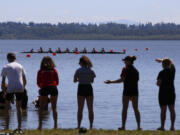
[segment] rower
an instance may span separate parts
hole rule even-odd
[[[41,46],[40,49],[38,51],[39,53],[43,53],[43,50]]]
[[[94,49],[96,48],[93,48],[92,53],[96,53],[98,52]]]
[[[49,47],[48,53],[53,53],[52,49],[50,48]]]
[[[63,52],[68,53],[70,52],[70,51],[67,47],[65,51]]]
[[[75,48],[73,51],[74,53],[77,52],[78,52],[78,48]]]
[[[103,47],[101,50],[101,53],[105,53],[105,49]]]
[[[59,47],[56,51],[56,53],[61,53],[61,49]]]
[[[30,53],[34,53],[34,49],[32,49],[31,48]]]
[[[83,53],[87,53],[87,51],[85,47],[82,52]]]

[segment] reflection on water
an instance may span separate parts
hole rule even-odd
[[[0,130],[4,129],[6,126],[6,113],[4,109],[0,109]]]
[[[48,123],[49,118],[50,114],[50,111],[46,110],[48,111],[44,111],[43,113],[42,120],[43,125],[46,125],[44,124]]]
[[[28,116],[27,118],[28,114],[28,110],[24,109],[26,110],[22,110],[22,125],[23,129],[27,127],[28,125],[27,124],[27,120]]]
[[[27,119],[28,111],[26,110],[22,110],[22,121],[26,121]]]
[[[59,92],[57,105],[58,117],[58,128],[75,128],[77,125],[77,84],[72,83],[75,70],[79,67],[79,58],[83,55],[69,54],[57,54],[55,57],[50,54],[32,54],[30,58],[26,58],[26,54],[18,53],[24,50],[39,49],[41,45],[46,51],[50,46],[53,50],[59,47],[63,50],[67,48],[73,50],[76,46],[80,51],[85,47],[90,50],[95,47],[97,51],[104,47],[106,51],[112,49],[115,51],[122,51],[122,49],[126,49],[128,53],[119,55],[113,54],[106,55],[104,54],[88,54],[87,56],[91,59],[96,76],[93,86],[94,92],[94,112],[95,116],[94,123],[94,128],[112,129],[116,129],[121,126],[122,93],[123,89],[123,84],[111,85],[107,85],[102,82],[108,79],[118,79],[124,64],[121,60],[126,55],[136,55],[137,59],[134,64],[139,71],[140,75],[139,88],[139,107],[142,119],[142,128],[146,130],[156,129],[160,124],[160,110],[158,102],[158,88],[155,83],[158,73],[162,68],[160,64],[157,64],[154,60],[157,58],[169,57],[173,59],[177,70],[175,81],[175,85],[177,97],[176,102],[176,108],[177,117],[175,125],[177,130],[180,126],[180,91],[180,84],[180,67],[180,41],[124,41],[117,40],[115,41],[86,41],[80,40],[82,41],[47,40],[0,40],[1,53],[0,54],[0,71],[6,63],[7,64],[6,56],[7,52],[17,52],[17,61],[23,65],[26,71],[27,79],[27,91],[29,98],[27,111],[23,113],[22,129],[36,129],[38,126],[38,111],[32,103],[38,95],[38,89],[36,82],[36,77],[42,57],[48,55],[53,57],[56,64],[59,75],[60,81],[58,88]],[[43,128],[53,128],[53,119],[50,104],[49,107],[49,111],[43,113],[44,120],[43,121]],[[129,105],[127,123],[127,129],[136,129],[136,123],[131,103]],[[15,105],[12,105],[11,114],[10,129],[14,129],[17,128],[17,118]],[[89,124],[87,107],[85,105],[84,111],[82,125],[88,128]],[[0,110],[0,129],[2,129],[5,123],[4,112]],[[167,114],[166,129],[169,129],[170,125],[169,111]],[[138,52],[133,50],[138,47]],[[149,48],[148,52],[144,48]]]

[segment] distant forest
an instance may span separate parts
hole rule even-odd
[[[179,24],[171,23],[161,23],[153,24],[151,23],[135,25],[130,25],[113,23],[99,24],[92,24],[70,23],[60,23],[56,24],[44,23],[35,23],[31,22],[27,24],[28,23],[7,22],[3,22],[5,23],[0,23],[0,39],[53,39],[51,40],[59,39],[70,40],[68,39],[77,40],[107,40],[122,39],[124,40],[129,39],[131,40],[150,39],[154,40],[157,39],[174,40],[172,39],[179,40],[180,38],[180,26]]]

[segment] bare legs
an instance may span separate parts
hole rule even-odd
[[[175,130],[174,125],[176,117],[175,108],[174,110],[174,105],[170,105],[168,106],[170,113],[171,122],[171,126],[170,130],[174,131]]]
[[[51,102],[53,113],[54,125],[54,129],[57,129],[57,106],[56,108],[57,104],[57,96],[51,96],[50,100]]]
[[[40,101],[39,114],[39,125],[38,129],[41,130],[42,128],[42,115],[44,108],[44,106],[48,98],[48,96],[40,96]]]
[[[140,113],[138,109],[138,97],[136,96],[131,97],[127,96],[123,96],[122,103],[123,103],[122,114],[122,127],[118,129],[121,130],[125,130],[125,126],[127,117],[127,112],[130,99],[132,102],[133,107],[137,123],[137,127],[139,127],[136,129],[141,130],[140,123]]]
[[[166,118],[166,116],[167,106],[163,106],[159,107],[161,108],[160,119],[161,117],[161,126],[157,129],[160,130],[164,130],[164,126]]]
[[[17,111],[18,125],[18,129],[21,129],[21,124],[22,118],[22,114],[21,101],[17,101],[16,99],[16,107]]]
[[[84,96],[78,96],[77,101],[78,99],[78,111],[77,115],[78,123],[78,127],[76,128],[80,128],[81,123],[83,115],[83,110],[84,106],[85,98]]]
[[[78,111],[77,115],[78,123],[78,127],[76,128],[80,128],[81,123],[83,115],[83,111],[85,99],[86,99],[88,110],[89,114],[90,128],[91,130],[93,126],[94,115],[93,108],[93,96],[87,96],[89,97],[82,96],[78,96],[77,101],[78,99]]]
[[[21,104],[21,101],[17,101],[16,99],[16,105],[17,113],[18,125],[18,129],[21,129],[22,113]],[[10,104],[11,102],[6,100],[6,107],[5,112],[6,110],[6,124],[5,129],[9,129],[9,125],[10,115],[11,110],[10,112]]]
[[[132,103],[135,115],[137,123],[137,128],[138,126],[137,130],[141,130],[140,121],[140,113],[138,107],[138,97],[137,96],[133,96],[131,100],[132,100]]]
[[[157,129],[160,130],[164,130],[164,128],[166,117],[167,106],[163,106],[159,107],[161,108],[161,115],[160,113],[161,121],[161,126]],[[170,113],[171,122],[171,126],[170,130],[175,130],[174,125],[176,116],[175,112],[174,105],[168,105],[168,106]]]
[[[9,129],[9,125],[10,115],[10,101],[7,101],[6,99],[6,109],[5,107],[6,114],[5,112],[6,116],[6,124],[5,129]]]
[[[40,96],[40,101],[39,116],[39,125],[38,129],[41,130],[42,128],[42,112],[44,111],[44,107],[48,99],[48,96]],[[57,103],[57,96],[51,96],[50,100],[51,102],[53,114],[54,124],[54,129],[58,128],[57,127],[57,107],[56,109]]]
[[[129,102],[129,98],[127,96],[123,96],[122,103],[123,103],[122,114],[122,127],[118,129],[121,130],[125,130],[125,125],[127,117],[127,113]]]
[[[86,98],[89,115],[90,127],[91,130],[93,126],[94,117],[93,104],[93,96],[89,96]]]

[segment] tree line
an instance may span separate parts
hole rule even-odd
[[[93,24],[71,23],[60,23],[56,24],[44,23],[37,23],[31,22],[27,23],[13,22],[4,22],[0,23],[0,39],[180,39],[180,24],[170,23],[160,23],[154,24],[150,23],[142,24],[135,25],[135,24],[131,25],[114,23],[98,24]]]

